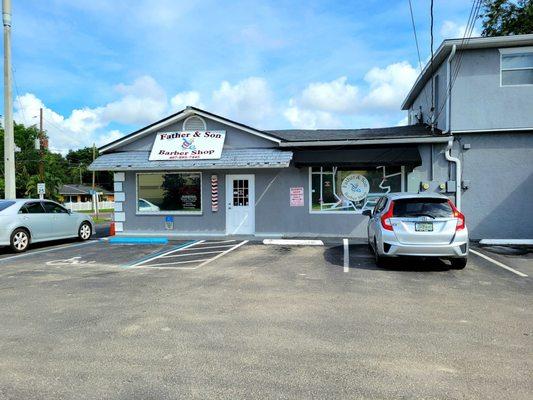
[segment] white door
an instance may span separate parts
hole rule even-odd
[[[226,233],[230,235],[251,234],[255,234],[255,194],[254,175],[226,175]]]

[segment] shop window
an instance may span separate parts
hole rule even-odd
[[[137,175],[137,212],[144,214],[170,214],[174,213],[179,214],[195,213],[199,214],[202,210],[201,203],[201,173],[141,173]]]
[[[501,86],[527,85],[533,85],[533,50],[529,49],[501,49]]]
[[[373,209],[381,197],[386,193],[403,191],[404,183],[404,167],[379,167],[372,169],[356,170],[339,168],[313,167],[310,171],[311,199],[310,212],[327,213],[360,213],[364,210]]]

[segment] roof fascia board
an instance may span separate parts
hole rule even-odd
[[[391,139],[377,139],[355,140],[344,140],[322,141],[310,141],[288,142],[279,143],[281,147],[315,147],[322,146],[357,145],[369,145],[392,144],[408,144],[431,143],[443,143],[447,142],[451,136],[443,136],[441,137],[421,137],[413,138]]]
[[[165,119],[159,123],[139,131],[133,135],[127,136],[123,139],[109,145],[104,146],[100,148],[100,153],[104,153],[108,151],[132,142],[145,135],[156,131],[162,127],[177,122],[182,119],[196,114],[208,119],[210,119],[235,128],[279,144],[282,140],[266,134],[262,132],[216,116],[210,113],[206,113],[199,109],[190,109],[186,109],[169,119]]]
[[[132,142],[145,135],[152,132],[157,130],[163,126],[174,123],[178,121],[182,118],[191,115],[193,111],[186,109],[181,112],[177,114],[172,118],[163,120],[159,123],[139,131],[133,135],[124,137],[123,139],[111,144],[103,146],[99,150],[100,153],[104,153],[108,151]]]
[[[165,171],[169,170],[184,171],[196,171],[222,169],[226,170],[243,169],[261,169],[284,168],[288,168],[290,165],[290,163],[280,163],[278,164],[252,165],[242,166],[213,166],[197,167],[179,168],[157,167],[144,168],[134,167],[120,167],[98,168],[89,168],[90,171]]]

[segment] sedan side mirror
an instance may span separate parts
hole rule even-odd
[[[366,209],[367,210],[363,210],[362,215],[367,216],[370,218],[372,217],[372,210]]]

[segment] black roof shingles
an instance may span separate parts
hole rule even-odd
[[[399,139],[404,138],[427,137],[442,136],[442,131],[437,129],[432,132],[429,126],[424,124],[415,124],[417,125],[398,126],[394,127],[374,128],[352,129],[325,129],[307,130],[299,129],[277,130],[267,130],[266,132],[286,142],[315,141],[330,141],[378,139]]]

